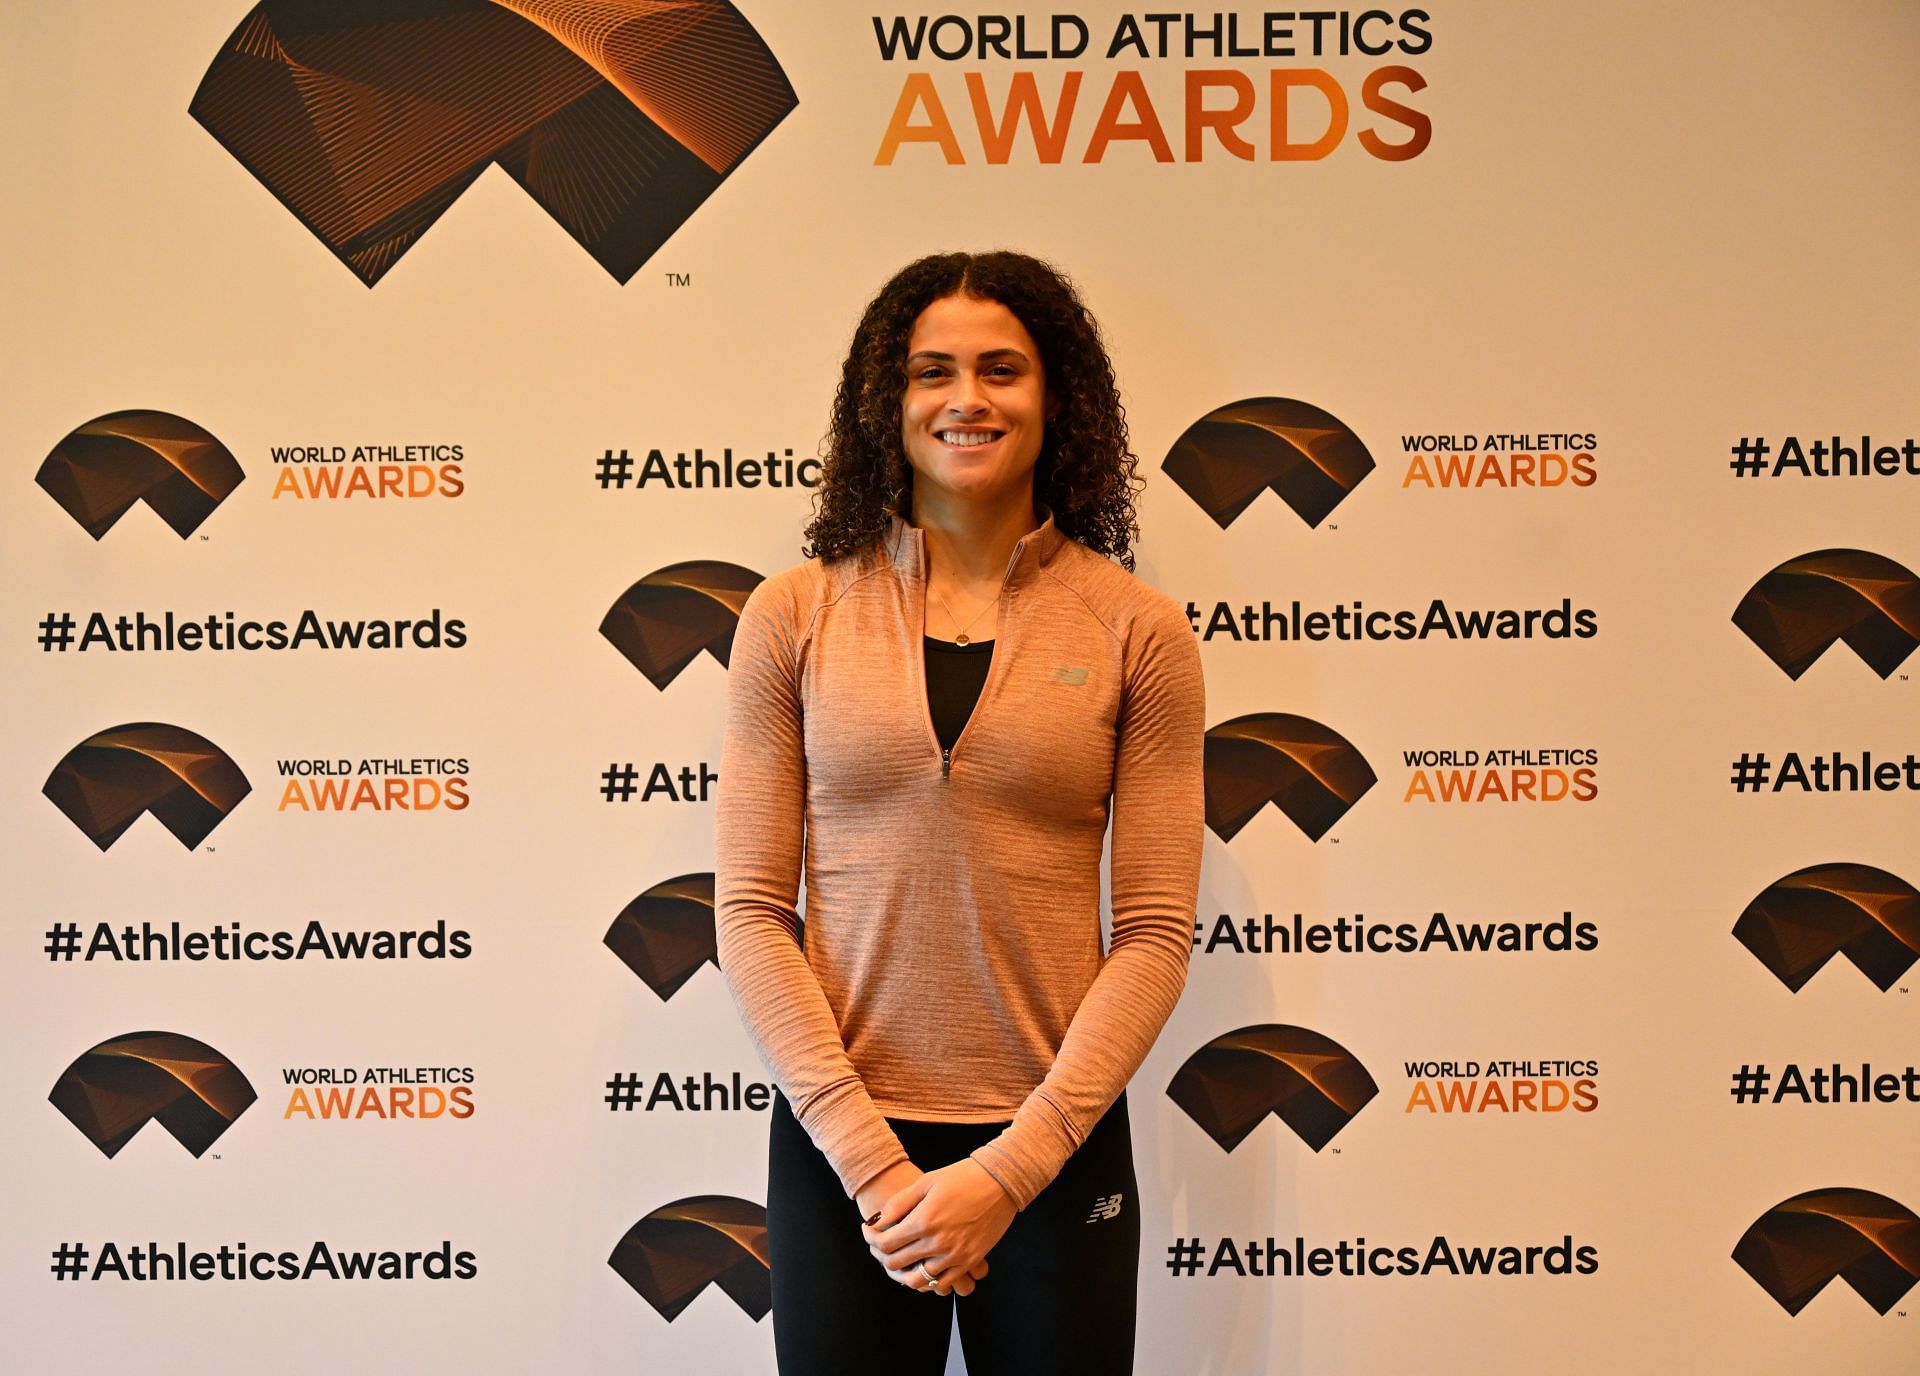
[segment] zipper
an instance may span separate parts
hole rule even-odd
[[[996,650],[974,709],[952,747],[940,747],[941,779],[949,780],[953,754],[969,734],[1006,657],[1003,653],[1005,625],[1001,623],[996,630]],[[921,573],[920,608],[921,643],[915,646],[914,662],[920,667],[918,682],[923,718],[926,723],[928,734],[938,746],[938,737],[932,722],[925,671],[925,614],[927,595],[927,578],[923,555]],[[1007,594],[1007,584],[1028,542],[1024,538],[1016,543],[1003,576],[1001,589],[1002,609],[1010,605],[1011,599]]]

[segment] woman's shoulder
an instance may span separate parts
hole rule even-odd
[[[1190,632],[1191,628],[1183,605],[1118,563],[1071,538],[1065,538],[1048,565],[1056,577],[1073,589],[1095,614],[1115,628],[1137,628],[1151,633]]]
[[[812,556],[768,576],[752,589],[742,614],[749,609],[761,615],[770,615],[788,624],[795,632],[802,630],[820,608],[833,602],[885,563],[878,543],[833,560]]]

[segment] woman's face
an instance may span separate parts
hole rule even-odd
[[[934,301],[918,316],[910,333],[902,409],[902,446],[915,475],[915,501],[957,502],[995,506],[1020,494],[1031,502],[1034,467],[1040,452],[1048,400],[1039,349],[1021,321],[1002,303],[954,294]]]

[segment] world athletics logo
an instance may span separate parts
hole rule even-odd
[[[125,410],[102,415],[77,427],[57,444],[38,469],[34,481],[97,542],[135,505],[143,502],[183,539],[191,535],[244,479],[244,472],[228,448],[202,427],[177,415],[155,410]]]
[[[1269,1113],[1281,1119],[1316,1153],[1329,1143],[1378,1093],[1377,1083],[1359,1059],[1335,1041],[1311,1029],[1286,1025],[1257,1025],[1225,1033],[1202,1046],[1177,1070],[1166,1092],[1224,1151],[1231,1153]]]
[[[1790,1315],[1796,1315],[1838,1276],[1879,1314],[1886,1315],[1920,1279],[1920,1216],[1888,1196],[1857,1188],[1826,1188],[1798,1194],[1768,1209],[1742,1236],[1732,1254],[1733,1260]]]
[[[76,745],[56,764],[41,790],[102,852],[110,848],[141,815],[151,812],[189,851],[200,844],[251,791],[251,784],[231,757],[204,736],[174,725],[148,722],[122,725],[99,732]]]
[[[1361,751],[1332,729],[1302,716],[1279,713],[1257,713],[1235,718],[1206,730],[1203,757],[1206,825],[1224,841],[1230,841],[1269,802],[1276,806],[1310,839],[1317,842],[1378,780]]]
[[[765,1206],[732,1196],[710,1195],[685,1198],[659,1207],[633,1224],[608,1258],[608,1265],[670,1323],[710,1284],[714,1284],[754,1321],[760,1321],[772,1307]]]
[[[1732,621],[1790,678],[1796,680],[1837,641],[1843,641],[1882,679],[1889,677],[1920,643],[1920,577],[1891,559],[1863,550],[1831,549],[1811,552],[1780,564],[1759,579],[1740,601]]]
[[[679,876],[652,886],[629,903],[614,920],[603,941],[662,1001],[670,999],[707,962],[718,966],[715,920],[715,878],[712,871]]]
[[[1376,466],[1371,454],[1350,427],[1319,407],[1288,398],[1260,397],[1221,406],[1192,424],[1175,442],[1161,469],[1223,529],[1227,528],[1263,491],[1272,490],[1311,527],[1317,527]]]
[[[1837,954],[1841,954],[1884,993],[1920,958],[1920,892],[1902,878],[1875,867],[1850,862],[1805,867],[1773,882],[1747,905],[1733,929],[1734,936],[1788,989],[1796,993]]]
[[[112,1158],[150,1121],[156,1120],[196,1158],[202,1156],[258,1097],[249,1081],[229,1059],[206,1043],[176,1033],[145,1031],[115,1037],[84,1052],[59,1076],[48,1099],[105,1157]]]
[[[654,571],[633,584],[612,605],[601,620],[600,634],[662,692],[703,651],[711,654],[723,667],[728,667],[734,634],[748,596],[763,578],[752,570],[726,562],[702,560],[679,563]]]
[[[189,112],[366,285],[372,287],[490,164],[498,164],[620,283],[626,282],[798,103],[779,63],[733,5],[718,0],[386,0],[378,6],[323,0],[264,0],[249,12],[207,68]]]

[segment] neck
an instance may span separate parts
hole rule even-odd
[[[1031,486],[1009,494],[1007,500],[993,504],[945,499],[938,493],[923,494],[917,487],[912,502],[911,523],[923,531],[933,576],[966,584],[1001,581],[1016,543],[1041,523],[1034,507]]]

